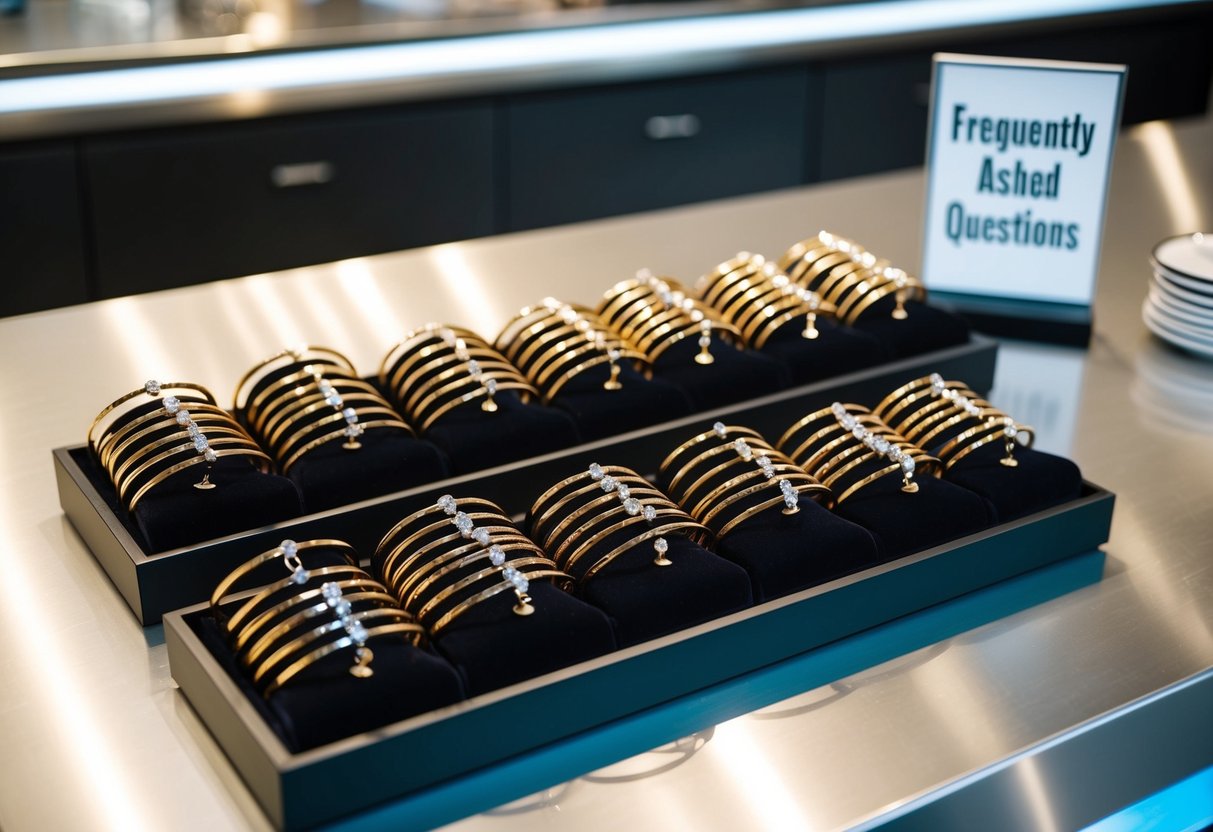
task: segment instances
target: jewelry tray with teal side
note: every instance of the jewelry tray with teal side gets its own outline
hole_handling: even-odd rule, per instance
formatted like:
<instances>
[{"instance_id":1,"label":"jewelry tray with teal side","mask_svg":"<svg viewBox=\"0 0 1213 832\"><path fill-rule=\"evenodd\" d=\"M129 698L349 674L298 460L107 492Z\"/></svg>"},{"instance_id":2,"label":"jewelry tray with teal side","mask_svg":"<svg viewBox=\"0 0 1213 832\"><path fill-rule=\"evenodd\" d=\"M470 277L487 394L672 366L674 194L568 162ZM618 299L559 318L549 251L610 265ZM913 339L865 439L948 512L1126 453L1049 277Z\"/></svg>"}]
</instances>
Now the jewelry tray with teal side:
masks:
<instances>
[{"instance_id":1,"label":"jewelry tray with teal side","mask_svg":"<svg viewBox=\"0 0 1213 832\"><path fill-rule=\"evenodd\" d=\"M722 618L362 734L299 753L288 750L200 636L210 608L204 603L163 617L172 677L278 829L305 828L371 809L372 821L396 828L425 828L481 811L794 694L797 689L756 681L759 676L780 676L787 665L828 644L1018 576L1025 582L1040 576L1049 597L1097 579L1102 571L1102 554L1095 550L1108 539L1115 495L1088 482L1076 500Z\"/></svg>"},{"instance_id":2,"label":"jewelry tray with teal side","mask_svg":"<svg viewBox=\"0 0 1213 832\"><path fill-rule=\"evenodd\" d=\"M410 512L430 503L443 492L472 493L498 503L509 513L523 514L536 484L551 482L594 461L643 469L688 437L718 419L754 428L773 438L799 417L833 401L874 401L902 384L932 372L964 381L974 390L987 393L993 383L998 342L974 334L966 344L908 358L570 448L481 471L450 478L403 491L149 556L114 512L85 469L89 463L88 450L84 445L54 449L53 458L61 508L144 627L158 623L164 614L204 600L224 576L253 553L271 548L284 538L338 537L368 556L386 530Z\"/></svg>"}]
</instances>

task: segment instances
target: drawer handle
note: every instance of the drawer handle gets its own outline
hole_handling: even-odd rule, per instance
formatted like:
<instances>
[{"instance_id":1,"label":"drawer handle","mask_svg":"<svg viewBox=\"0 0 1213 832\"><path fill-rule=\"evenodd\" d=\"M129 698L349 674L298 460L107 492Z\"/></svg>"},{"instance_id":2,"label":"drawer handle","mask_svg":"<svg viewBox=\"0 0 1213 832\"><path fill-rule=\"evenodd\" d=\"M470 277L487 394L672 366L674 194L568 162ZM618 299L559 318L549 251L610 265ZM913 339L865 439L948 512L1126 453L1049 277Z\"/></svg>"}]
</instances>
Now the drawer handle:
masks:
<instances>
[{"instance_id":1,"label":"drawer handle","mask_svg":"<svg viewBox=\"0 0 1213 832\"><path fill-rule=\"evenodd\" d=\"M645 133L651 140L663 140L692 138L700 132L701 122L697 116L689 113L672 115L661 115L650 117L645 124Z\"/></svg>"},{"instance_id":2,"label":"drawer handle","mask_svg":"<svg viewBox=\"0 0 1213 832\"><path fill-rule=\"evenodd\" d=\"M271 168L270 177L275 187L285 188L327 184L334 178L335 170L331 163L324 161L278 165Z\"/></svg>"}]
</instances>

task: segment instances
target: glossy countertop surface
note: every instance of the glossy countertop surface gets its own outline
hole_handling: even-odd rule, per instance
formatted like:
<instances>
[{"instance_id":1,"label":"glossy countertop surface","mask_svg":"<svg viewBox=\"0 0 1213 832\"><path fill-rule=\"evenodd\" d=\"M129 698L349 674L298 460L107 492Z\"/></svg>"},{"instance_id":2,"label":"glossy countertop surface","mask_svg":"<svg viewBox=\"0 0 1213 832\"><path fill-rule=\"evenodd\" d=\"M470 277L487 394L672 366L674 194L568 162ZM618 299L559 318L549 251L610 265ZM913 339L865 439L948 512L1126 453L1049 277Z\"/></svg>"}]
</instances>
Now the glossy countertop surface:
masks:
<instances>
[{"instance_id":1,"label":"glossy countertop surface","mask_svg":"<svg viewBox=\"0 0 1213 832\"><path fill-rule=\"evenodd\" d=\"M196 380L225 398L248 365L286 345L306 342L336 346L369 371L404 329L431 320L451 320L491 334L519 307L549 293L584 303L641 266L689 280L743 248L773 255L822 227L845 233L898 263L918 263L923 178L913 171L637 216L411 251L0 320L0 566L4 601L0 606L0 823L5 832L54 829L261 829L269 824L170 678L161 628L142 629L59 510L49 450L79 442L99 407L151 377ZM1009 343L1002 348L993 401L1038 428L1039 447L1074 457L1088 478L1118 493L1116 512L1101 580L688 738L684 744L641 755L508 808L462 821L464 830L668 828L833 828L852 824L1213 666L1213 363L1173 352L1149 336L1140 320L1151 246L1166 236L1213 226L1213 121L1145 125L1125 131L1117 148L1095 317L1097 333L1088 351Z\"/></svg>"}]
</instances>

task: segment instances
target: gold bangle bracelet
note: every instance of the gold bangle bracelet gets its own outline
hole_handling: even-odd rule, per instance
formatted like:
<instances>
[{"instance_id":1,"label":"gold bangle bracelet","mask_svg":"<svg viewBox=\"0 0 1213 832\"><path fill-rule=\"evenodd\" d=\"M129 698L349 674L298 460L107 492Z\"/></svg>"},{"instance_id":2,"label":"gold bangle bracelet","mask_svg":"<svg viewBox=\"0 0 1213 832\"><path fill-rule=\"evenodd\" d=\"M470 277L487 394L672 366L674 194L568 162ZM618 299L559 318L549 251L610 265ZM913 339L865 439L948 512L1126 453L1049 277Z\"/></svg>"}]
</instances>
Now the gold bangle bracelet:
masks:
<instances>
[{"instance_id":1,"label":"gold bangle bracelet","mask_svg":"<svg viewBox=\"0 0 1213 832\"><path fill-rule=\"evenodd\" d=\"M455 582L448 585L427 600L416 612L416 618L424 623L427 617L446 602L463 591L486 579L492 579L506 587L513 588L502 576L506 565L525 575L525 566L553 566L552 562L546 558L537 556L520 558L507 562L501 567L491 566L461 578Z\"/></svg>"},{"instance_id":2,"label":"gold bangle bracelet","mask_svg":"<svg viewBox=\"0 0 1213 832\"><path fill-rule=\"evenodd\" d=\"M209 418L216 417L234 421L233 417L217 405L200 399L183 400L176 396L178 402L177 411L171 414L161 405L153 407L146 412L124 423L120 428L104 433L93 446L94 455L104 466L108 467L107 460L120 450L132 437L143 433L148 427L163 428L179 426L176 422L176 413L185 410L190 414L199 413Z\"/></svg>"},{"instance_id":3,"label":"gold bangle bracelet","mask_svg":"<svg viewBox=\"0 0 1213 832\"><path fill-rule=\"evenodd\" d=\"M324 600L324 591L318 587L313 589L306 589L278 603L256 615L235 632L230 634L232 651L239 658L253 641L261 641L264 634L276 629L299 613L288 615L294 608L313 609L328 608L327 604L319 605L314 602ZM348 590L358 590L358 593L383 593L391 603L396 604L395 600L380 583L365 574L340 581L334 582L344 593Z\"/></svg>"},{"instance_id":4,"label":"gold bangle bracelet","mask_svg":"<svg viewBox=\"0 0 1213 832\"><path fill-rule=\"evenodd\" d=\"M642 485L619 483L625 487L627 496L622 498L617 490L595 495L587 488L589 499L564 515L558 524L547 532L542 542L554 560L560 561L560 557L570 540L586 532L605 516L602 512L594 516L595 510L613 504L621 510L626 510L622 504L625 499L634 499L639 503L651 504L656 503L673 505L663 493L652 487L647 482ZM538 537L539 533L533 525L533 531ZM557 508L551 514L556 514L561 509ZM593 515L582 522L587 514Z\"/></svg>"},{"instance_id":5,"label":"gold bangle bracelet","mask_svg":"<svg viewBox=\"0 0 1213 832\"><path fill-rule=\"evenodd\" d=\"M641 544L677 532L691 532L700 533L706 538L712 536L709 529L680 512L685 519L671 521L654 528L648 528L639 534L604 554L588 568L577 582L583 586L620 556ZM681 534L689 539L690 535Z\"/></svg>"},{"instance_id":6,"label":"gold bangle bracelet","mask_svg":"<svg viewBox=\"0 0 1213 832\"><path fill-rule=\"evenodd\" d=\"M133 510L135 500L127 498L143 487L140 483L142 477L149 475L155 479L156 475L168 470L180 471L195 464L212 465L222 457L224 451L240 451L255 458L265 456L249 439L240 436L220 436L208 441L206 448L214 459L202 455L192 440L160 452L138 465L135 469L123 473L122 477L114 482L118 498L126 502L129 508ZM162 481L164 476L155 480Z\"/></svg>"},{"instance_id":7,"label":"gold bangle bracelet","mask_svg":"<svg viewBox=\"0 0 1213 832\"><path fill-rule=\"evenodd\" d=\"M272 653L282 639L304 624L327 613L331 614L333 608L323 597L321 590L315 590L316 594L321 600L306 607L267 631L249 646L242 659L246 665L253 666L267 653ZM336 582L343 591L342 601L349 604L353 610L357 611L355 605L362 606L369 603L378 607L396 608L396 599L382 588L350 593L345 593L346 589L355 588L359 585L375 585L374 580L365 579Z\"/></svg>"},{"instance_id":8,"label":"gold bangle bracelet","mask_svg":"<svg viewBox=\"0 0 1213 832\"><path fill-rule=\"evenodd\" d=\"M454 525L454 513L465 505L473 506L473 510L484 511L486 516L505 516L504 510L495 503L481 498L463 498L457 501L449 495L442 495L436 503L414 511L398 522L384 534L376 548L376 559L383 563L395 556L398 550L408 547L421 536L445 525ZM454 508L449 513L442 505L448 504ZM406 535L397 543L393 542L396 537L402 534ZM437 518L438 522L429 521L431 517ZM417 529L412 527L425 523Z\"/></svg>"},{"instance_id":9,"label":"gold bangle bracelet","mask_svg":"<svg viewBox=\"0 0 1213 832\"><path fill-rule=\"evenodd\" d=\"M326 347L311 345L307 345L300 348L283 350L257 363L240 378L235 387L236 392L234 397L236 410L245 410L245 396L267 376L294 363L326 363L333 366L344 368L353 374L354 368L349 359L341 353Z\"/></svg>"},{"instance_id":10,"label":"gold bangle bracelet","mask_svg":"<svg viewBox=\"0 0 1213 832\"><path fill-rule=\"evenodd\" d=\"M157 402L160 407L163 401L162 394L166 397L181 392L188 396L194 393L201 394L207 403L215 404L216 400L207 388L191 382L173 382L161 383L150 379L145 385L118 398L102 409L93 420L86 434L90 448L95 447L98 427L108 421L107 429L99 432L103 435L116 418L121 417L122 413L113 414L116 409L139 396L145 395L149 397L148 403ZM113 419L107 418L114 414Z\"/></svg>"},{"instance_id":11,"label":"gold bangle bracelet","mask_svg":"<svg viewBox=\"0 0 1213 832\"><path fill-rule=\"evenodd\" d=\"M489 543L484 543L462 535L458 532L428 542L393 570L390 585L404 606L408 607L415 593L432 578L447 575L446 567L468 555L478 552L486 553L495 544L505 549L507 544L516 547L520 543L537 549L534 544L505 518L488 517L483 519L497 522L475 526L484 529L489 533Z\"/></svg>"},{"instance_id":12,"label":"gold bangle bracelet","mask_svg":"<svg viewBox=\"0 0 1213 832\"><path fill-rule=\"evenodd\" d=\"M723 539L735 529L747 520L776 506L783 505L782 516L789 516L795 512L788 512L788 499L781 490L779 496L769 498L743 510L737 515L723 524L716 532L717 539ZM796 492L798 501L800 496L807 495L816 502L831 501L831 493L827 487L817 482L795 484L791 486ZM730 506L750 495L746 493L731 502ZM756 485L751 493L756 493L762 489Z\"/></svg>"},{"instance_id":13,"label":"gold bangle bracelet","mask_svg":"<svg viewBox=\"0 0 1213 832\"><path fill-rule=\"evenodd\" d=\"M743 426L727 426L721 425L724 431L724 436L713 427L713 429L700 433L685 441L668 454L659 466L658 473L663 474L672 467L676 465L682 468L681 456L698 444L714 437L722 439L738 437L748 440L755 439L765 443L765 439L757 431Z\"/></svg>"},{"instance_id":14,"label":"gold bangle bracelet","mask_svg":"<svg viewBox=\"0 0 1213 832\"><path fill-rule=\"evenodd\" d=\"M401 586L408 576L416 572L418 567L428 563L427 558L439 547L462 540L472 540L458 531L431 537L436 532L443 531L446 523L430 525L425 531L414 534L391 550L390 554L381 561L380 571L387 584L393 588ZM489 529L490 534L515 534L519 532L507 518L495 513L465 512L475 525Z\"/></svg>"},{"instance_id":15,"label":"gold bangle bracelet","mask_svg":"<svg viewBox=\"0 0 1213 832\"><path fill-rule=\"evenodd\" d=\"M357 379L356 374L342 365L319 359L310 360L300 359L293 364L286 364L282 369L288 370L287 374L276 378L259 380L257 384L261 386L244 405L236 408L250 423L257 422L264 410L271 407L281 396L292 391L301 384L308 385L314 384L317 371L326 379L338 378L346 380Z\"/></svg>"},{"instance_id":16,"label":"gold bangle bracelet","mask_svg":"<svg viewBox=\"0 0 1213 832\"><path fill-rule=\"evenodd\" d=\"M347 635L317 648L282 671L263 691L263 696L268 697L280 689L299 673L328 655L342 649L355 646L354 640ZM367 629L368 640L396 634L417 636L424 633L424 629L412 622L381 625ZM360 678L370 677L371 673L368 662L373 658L373 653L367 647L358 647L355 652L356 663L350 669L350 674Z\"/></svg>"},{"instance_id":17,"label":"gold bangle bracelet","mask_svg":"<svg viewBox=\"0 0 1213 832\"><path fill-rule=\"evenodd\" d=\"M180 423L173 419L167 419L162 412L156 424L143 424L140 429L129 435L119 444L107 447L98 453L98 460L114 479L120 476L118 472L128 470L132 461L148 456L157 448L176 442L188 441L192 443L193 439L187 423ZM208 437L214 432L225 435L236 435L252 441L239 425L226 414L203 413L182 410L188 420L198 427L199 432L205 431ZM196 414L200 414L197 420L191 418Z\"/></svg>"},{"instance_id":18,"label":"gold bangle bracelet","mask_svg":"<svg viewBox=\"0 0 1213 832\"><path fill-rule=\"evenodd\" d=\"M450 399L440 404L424 401L418 405L418 412L424 414L419 417L419 429L424 432L429 430L438 420L456 408L481 398L486 398L486 403L491 401L487 388L481 386L462 395ZM523 402L529 401L532 396L538 397L538 392L529 382L514 380L511 376L510 380L496 382L495 391L516 391ZM481 407L482 411L495 412L497 408L494 402L493 408ZM487 371L484 376L491 377Z\"/></svg>"},{"instance_id":19,"label":"gold bangle bracelet","mask_svg":"<svg viewBox=\"0 0 1213 832\"><path fill-rule=\"evenodd\" d=\"M331 411L336 409L325 393L318 389L300 391L299 387L293 389L294 398L283 403L276 402L274 407L261 412L256 421L250 421L250 426L261 435L275 437L279 435L282 424L325 408ZM360 380L336 379L330 381L333 389L341 398L343 407L361 403L375 403L387 406L387 402L373 386Z\"/></svg>"},{"instance_id":20,"label":"gold bangle bracelet","mask_svg":"<svg viewBox=\"0 0 1213 832\"><path fill-rule=\"evenodd\" d=\"M193 466L208 463L203 457L196 456L191 459L176 464L159 472L150 480L135 491L126 503L129 512L133 512L138 504L153 488L177 473ZM269 474L273 463L262 451L255 449L215 449L216 459L239 456L248 457L263 474ZM203 480L194 486L205 490L209 480L204 476Z\"/></svg>"},{"instance_id":21,"label":"gold bangle bracelet","mask_svg":"<svg viewBox=\"0 0 1213 832\"><path fill-rule=\"evenodd\" d=\"M292 660L302 652L305 656L312 645L330 635L347 629L342 620L334 618L291 640L257 664L253 669L252 680L255 685L260 685L275 669ZM353 613L348 619L366 628L364 622L388 619L395 624L412 623L407 613L396 607L380 607ZM420 626L413 624L413 630L418 636L425 631Z\"/></svg>"},{"instance_id":22,"label":"gold bangle bracelet","mask_svg":"<svg viewBox=\"0 0 1213 832\"><path fill-rule=\"evenodd\" d=\"M510 584L503 581L495 584L476 594L465 599L435 621L429 628L431 635L435 636L442 631L467 610L486 600L512 588ZM551 578L564 582L569 582L569 576L557 569L545 569L525 573L530 581L546 578Z\"/></svg>"},{"instance_id":23,"label":"gold bangle bracelet","mask_svg":"<svg viewBox=\"0 0 1213 832\"><path fill-rule=\"evenodd\" d=\"M511 539L495 539L492 545L508 556L502 564L492 564L490 547L475 543L468 547L458 547L463 553L457 560L448 563L442 568L410 587L400 587L397 593L401 605L407 609L419 603L425 608L429 601L423 601L432 586L452 573L481 561L489 561L492 569L500 569L503 573L505 569L526 559L508 553L529 552L534 558L539 558L551 563L534 543L518 533Z\"/></svg>"},{"instance_id":24,"label":"gold bangle bracelet","mask_svg":"<svg viewBox=\"0 0 1213 832\"><path fill-rule=\"evenodd\" d=\"M284 476L305 455L316 448L336 440L348 438L339 425L334 431L311 441L301 447L281 463L280 467ZM390 428L402 432L408 436L414 436L412 429L397 417L375 420L360 423L364 431L380 428Z\"/></svg>"},{"instance_id":25,"label":"gold bangle bracelet","mask_svg":"<svg viewBox=\"0 0 1213 832\"><path fill-rule=\"evenodd\" d=\"M281 455L284 442L300 438L300 434L312 426L322 424L327 417L329 423L346 421L344 411L350 407L360 416L375 414L381 415L396 416L395 411L377 394L350 393L342 396L342 409L338 410L322 397L284 414L275 414L272 430L267 428L258 432L265 445L276 454Z\"/></svg>"},{"instance_id":26,"label":"gold bangle bracelet","mask_svg":"<svg viewBox=\"0 0 1213 832\"><path fill-rule=\"evenodd\" d=\"M565 514L555 528L544 532L544 528L556 516L562 513L569 502L580 497L598 494L618 500L616 493L618 484L626 485L629 489L651 489L652 485L629 469L616 466L599 466L596 470L602 472L602 478L596 479L586 471L567 479L550 488L537 498L531 509L531 530L537 536L544 536L549 540L566 527L569 514ZM562 495L550 507L545 504L563 493L566 487L576 483L578 487ZM600 484L608 479L615 482L617 486L607 489Z\"/></svg>"},{"instance_id":27,"label":"gold bangle bracelet","mask_svg":"<svg viewBox=\"0 0 1213 832\"><path fill-rule=\"evenodd\" d=\"M552 557L560 567L571 574L579 561L596 546L617 532L631 525L649 523L644 515L627 511L619 502L592 518L584 528L576 529L573 534L563 540L560 545L559 550L552 553ZM656 508L654 520L671 516L685 516L686 512L669 502L665 507ZM603 524L607 524L605 528L598 528Z\"/></svg>"},{"instance_id":28,"label":"gold bangle bracelet","mask_svg":"<svg viewBox=\"0 0 1213 832\"><path fill-rule=\"evenodd\" d=\"M353 547L341 540L324 538L300 542L285 540L279 546L265 551L249 559L232 570L214 589L210 598L210 606L216 611L225 603L225 599L234 589L241 580L263 565L274 560L281 559L287 564L287 570L294 575L297 567L301 568L303 564L295 564L295 558L299 553L314 549L329 549L336 550L350 566L358 566L357 554Z\"/></svg>"}]
</instances>

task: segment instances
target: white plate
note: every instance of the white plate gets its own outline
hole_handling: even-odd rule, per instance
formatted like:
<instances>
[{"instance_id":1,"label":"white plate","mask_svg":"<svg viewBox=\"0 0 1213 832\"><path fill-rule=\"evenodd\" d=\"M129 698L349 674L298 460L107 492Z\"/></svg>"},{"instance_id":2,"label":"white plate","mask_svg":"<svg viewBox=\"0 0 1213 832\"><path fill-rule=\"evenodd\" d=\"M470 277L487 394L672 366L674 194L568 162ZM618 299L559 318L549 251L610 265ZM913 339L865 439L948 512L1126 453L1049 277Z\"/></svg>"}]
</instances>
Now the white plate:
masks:
<instances>
[{"instance_id":1,"label":"white plate","mask_svg":"<svg viewBox=\"0 0 1213 832\"><path fill-rule=\"evenodd\" d=\"M1213 329L1200 325L1194 325L1175 315L1165 308L1157 305L1148 297L1146 302L1150 304L1150 309L1157 318L1156 322L1179 334L1191 339L1207 343L1209 347L1213 349Z\"/></svg>"},{"instance_id":2,"label":"white plate","mask_svg":"<svg viewBox=\"0 0 1213 832\"><path fill-rule=\"evenodd\" d=\"M1180 286L1162 273L1155 271L1154 276L1154 284L1165 294L1175 300L1194 306L1213 311L1213 297L1190 291Z\"/></svg>"},{"instance_id":3,"label":"white plate","mask_svg":"<svg viewBox=\"0 0 1213 832\"><path fill-rule=\"evenodd\" d=\"M1213 345L1206 345L1194 339L1189 338L1172 330L1159 322L1152 303L1147 299L1143 305L1143 320L1148 329L1164 341L1200 356L1213 359Z\"/></svg>"},{"instance_id":4,"label":"white plate","mask_svg":"<svg viewBox=\"0 0 1213 832\"><path fill-rule=\"evenodd\" d=\"M1192 292L1197 293L1207 300L1213 301L1213 283L1207 283L1198 279L1176 273L1156 262L1151 261L1156 275L1168 281L1185 288Z\"/></svg>"},{"instance_id":5,"label":"white plate","mask_svg":"<svg viewBox=\"0 0 1213 832\"><path fill-rule=\"evenodd\" d=\"M1179 303L1161 291L1155 286L1151 286L1149 290L1149 296L1156 307L1195 327L1203 329L1213 335L1213 310L1208 310Z\"/></svg>"},{"instance_id":6,"label":"white plate","mask_svg":"<svg viewBox=\"0 0 1213 832\"><path fill-rule=\"evenodd\" d=\"M1153 260L1168 270L1182 276L1213 283L1213 234L1196 233L1169 238L1156 245L1151 254Z\"/></svg>"}]
</instances>

